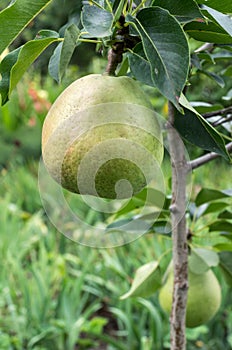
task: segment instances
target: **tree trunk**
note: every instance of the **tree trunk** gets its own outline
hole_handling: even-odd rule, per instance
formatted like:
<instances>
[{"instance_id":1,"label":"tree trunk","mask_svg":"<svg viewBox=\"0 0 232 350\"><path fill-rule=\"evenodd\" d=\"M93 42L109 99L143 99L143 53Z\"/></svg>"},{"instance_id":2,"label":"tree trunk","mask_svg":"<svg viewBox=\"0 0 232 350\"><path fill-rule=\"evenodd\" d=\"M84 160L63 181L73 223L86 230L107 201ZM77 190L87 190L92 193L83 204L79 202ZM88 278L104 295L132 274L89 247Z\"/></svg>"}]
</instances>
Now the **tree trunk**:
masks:
<instances>
[{"instance_id":1,"label":"tree trunk","mask_svg":"<svg viewBox=\"0 0 232 350\"><path fill-rule=\"evenodd\" d=\"M169 119L167 124L168 136L170 151L172 170L172 203L170 208L171 212L172 226L173 250L173 260L174 276L173 297L172 310L170 320L170 324L171 328L170 332L171 340L171 350L186 350L185 323L187 298L188 284L188 256L187 231L185 215L186 207L186 182L188 170L188 166L185 154L185 147L179 135L174 127L175 107L169 102Z\"/></svg>"}]
</instances>

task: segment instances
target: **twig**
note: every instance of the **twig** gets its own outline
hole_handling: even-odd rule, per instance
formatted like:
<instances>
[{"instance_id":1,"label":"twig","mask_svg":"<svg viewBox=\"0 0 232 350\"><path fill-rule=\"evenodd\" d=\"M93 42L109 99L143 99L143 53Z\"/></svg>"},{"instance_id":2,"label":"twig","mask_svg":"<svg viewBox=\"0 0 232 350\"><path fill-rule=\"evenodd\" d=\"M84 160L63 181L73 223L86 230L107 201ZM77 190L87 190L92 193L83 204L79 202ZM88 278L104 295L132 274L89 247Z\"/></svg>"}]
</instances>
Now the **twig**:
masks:
<instances>
[{"instance_id":1,"label":"twig","mask_svg":"<svg viewBox=\"0 0 232 350\"><path fill-rule=\"evenodd\" d=\"M232 121L232 114L231 116L227 118L228 117L222 117L218 120L212 123L213 126L215 127L229 122Z\"/></svg>"},{"instance_id":2,"label":"twig","mask_svg":"<svg viewBox=\"0 0 232 350\"><path fill-rule=\"evenodd\" d=\"M205 119L210 118L214 116L220 116L218 115L222 116L227 115L231 113L232 113L232 106L219 110L215 111L206 113L203 114L203 116Z\"/></svg>"},{"instance_id":3,"label":"twig","mask_svg":"<svg viewBox=\"0 0 232 350\"><path fill-rule=\"evenodd\" d=\"M184 147L183 143L179 135L173 126L174 122L175 108L169 101L169 120L167 126L172 168L172 203L170 208L171 212L172 222L173 255L174 281L172 311L170 319L171 327L170 336L171 334L171 350L186 350L185 323L187 298L188 282L188 256L187 233L187 229L185 216L186 206L186 179L188 170Z\"/></svg>"},{"instance_id":4,"label":"twig","mask_svg":"<svg viewBox=\"0 0 232 350\"><path fill-rule=\"evenodd\" d=\"M190 171L195 169L217 158L221 156L219 154L214 152L210 152L189 162L188 163L189 169ZM226 148L229 153L231 153L232 151L232 142L231 142L226 145Z\"/></svg>"},{"instance_id":5,"label":"twig","mask_svg":"<svg viewBox=\"0 0 232 350\"><path fill-rule=\"evenodd\" d=\"M206 43L204 44L194 51L194 53L199 53L203 51L212 51L214 47L214 44L210 43Z\"/></svg>"}]
</instances>

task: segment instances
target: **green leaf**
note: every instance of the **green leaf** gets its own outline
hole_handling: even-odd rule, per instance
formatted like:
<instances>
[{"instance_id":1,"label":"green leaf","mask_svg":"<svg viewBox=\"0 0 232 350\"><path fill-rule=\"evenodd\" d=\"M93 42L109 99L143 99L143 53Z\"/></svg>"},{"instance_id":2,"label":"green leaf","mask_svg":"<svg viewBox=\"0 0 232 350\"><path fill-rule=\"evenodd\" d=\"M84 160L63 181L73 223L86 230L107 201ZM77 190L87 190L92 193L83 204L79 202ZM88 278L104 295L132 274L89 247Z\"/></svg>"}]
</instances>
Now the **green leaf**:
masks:
<instances>
[{"instance_id":1,"label":"green leaf","mask_svg":"<svg viewBox=\"0 0 232 350\"><path fill-rule=\"evenodd\" d=\"M0 91L2 99L2 104L7 102L12 91L15 87L25 72L28 68L34 61L50 44L59 40L58 38L54 36L50 38L36 39L28 42L20 48L13 51L4 58L0 65L0 72L2 76L2 80L0 82Z\"/></svg>"},{"instance_id":2,"label":"green leaf","mask_svg":"<svg viewBox=\"0 0 232 350\"><path fill-rule=\"evenodd\" d=\"M214 203L209 203L209 204L206 209L203 213L202 215L206 215L210 213L215 213L219 212L224 209L228 206L228 203L222 202L212 202Z\"/></svg>"},{"instance_id":3,"label":"green leaf","mask_svg":"<svg viewBox=\"0 0 232 350\"><path fill-rule=\"evenodd\" d=\"M96 37L100 38L110 36L112 33L112 29L111 31L113 20L113 15L109 12L96 6L92 5L85 5L83 6L82 15L82 23L85 29L92 37Z\"/></svg>"},{"instance_id":4,"label":"green leaf","mask_svg":"<svg viewBox=\"0 0 232 350\"><path fill-rule=\"evenodd\" d=\"M212 105L212 104L201 101L193 101L195 102L191 102L191 104L198 113L202 114L210 112L222 110L221 109L224 107L220 104L216 104Z\"/></svg>"},{"instance_id":5,"label":"green leaf","mask_svg":"<svg viewBox=\"0 0 232 350\"><path fill-rule=\"evenodd\" d=\"M218 220L208 226L210 232L216 232L218 231L222 232L226 232L231 233L232 231L232 223L226 220Z\"/></svg>"},{"instance_id":6,"label":"green leaf","mask_svg":"<svg viewBox=\"0 0 232 350\"><path fill-rule=\"evenodd\" d=\"M182 137L191 143L205 150L214 152L219 154L226 159L230 161L230 157L225 147L224 141L222 137L215 128L208 123L202 116L195 111L196 113L192 112L195 110L190 105L191 110L184 107L184 115L179 112L180 111L175 110L175 121L174 125ZM182 99L180 104L186 104Z\"/></svg>"},{"instance_id":7,"label":"green leaf","mask_svg":"<svg viewBox=\"0 0 232 350\"><path fill-rule=\"evenodd\" d=\"M52 0L17 0L10 6L6 8L0 12L0 54L5 50L20 33L34 17L36 17Z\"/></svg>"},{"instance_id":8,"label":"green leaf","mask_svg":"<svg viewBox=\"0 0 232 350\"><path fill-rule=\"evenodd\" d=\"M207 23L197 22L195 22L197 21L186 24L184 27L185 32L191 37L199 41L207 42L211 42L217 44L232 44L232 37L222 28L216 24L212 22Z\"/></svg>"},{"instance_id":9,"label":"green leaf","mask_svg":"<svg viewBox=\"0 0 232 350\"><path fill-rule=\"evenodd\" d=\"M154 84L152 80L151 73L151 67L148 61L144 52L142 43L138 43L133 49L133 53L131 52L128 54L131 72L136 78L138 80L147 85L154 87Z\"/></svg>"},{"instance_id":10,"label":"green leaf","mask_svg":"<svg viewBox=\"0 0 232 350\"><path fill-rule=\"evenodd\" d=\"M216 10L225 13L232 13L232 4L231 0L225 0L221 1L215 0L197 0L198 5L199 4L203 4L215 9Z\"/></svg>"},{"instance_id":11,"label":"green leaf","mask_svg":"<svg viewBox=\"0 0 232 350\"><path fill-rule=\"evenodd\" d=\"M176 19L167 11L158 7L143 8L135 18L130 15L126 16L126 21L131 23L136 30L140 34L142 41L143 49L150 66L151 72L151 79L153 83L160 91L166 97L179 109L178 101L182 90L185 84L189 67L189 52L188 43L182 28Z\"/></svg>"},{"instance_id":12,"label":"green leaf","mask_svg":"<svg viewBox=\"0 0 232 350\"><path fill-rule=\"evenodd\" d=\"M67 28L66 28L64 37L64 41L60 43L54 51L54 52L49 62L49 72L52 77L59 83L60 83L65 74L65 72L70 61L76 46L79 33L79 30L76 25L72 24Z\"/></svg>"},{"instance_id":13,"label":"green leaf","mask_svg":"<svg viewBox=\"0 0 232 350\"><path fill-rule=\"evenodd\" d=\"M224 211L218 215L218 218L223 219L228 219L232 220L232 212L227 210Z\"/></svg>"},{"instance_id":14,"label":"green leaf","mask_svg":"<svg viewBox=\"0 0 232 350\"><path fill-rule=\"evenodd\" d=\"M219 264L219 257L217 253L211 250L206 249L202 248L196 248L191 251L191 254L189 258L189 267L192 272L196 274L200 274L204 273L210 268Z\"/></svg>"},{"instance_id":15,"label":"green leaf","mask_svg":"<svg viewBox=\"0 0 232 350\"><path fill-rule=\"evenodd\" d=\"M201 70L200 72L205 75L209 77L209 78L215 82L222 88L225 86L225 82L223 78L220 76L212 72L207 71L205 70Z\"/></svg>"},{"instance_id":16,"label":"green leaf","mask_svg":"<svg viewBox=\"0 0 232 350\"><path fill-rule=\"evenodd\" d=\"M114 20L114 21L118 21L122 13L124 7L127 2L127 0L121 0L114 2L113 9L114 11L115 9Z\"/></svg>"},{"instance_id":17,"label":"green leaf","mask_svg":"<svg viewBox=\"0 0 232 350\"><path fill-rule=\"evenodd\" d=\"M216 249L216 250L221 252L226 251L231 251L232 253L232 242L227 242L229 243L218 243L213 245L214 249Z\"/></svg>"},{"instance_id":18,"label":"green leaf","mask_svg":"<svg viewBox=\"0 0 232 350\"><path fill-rule=\"evenodd\" d=\"M216 21L231 37L232 35L232 21L231 17L220 12L207 6L202 7L206 10Z\"/></svg>"},{"instance_id":19,"label":"green leaf","mask_svg":"<svg viewBox=\"0 0 232 350\"><path fill-rule=\"evenodd\" d=\"M175 0L177 1L169 0L154 0L152 5L161 7L167 10L173 15L181 22L191 21L192 20L198 18L203 18L203 16L199 8L194 0L184 0L186 1L180 0Z\"/></svg>"},{"instance_id":20,"label":"green leaf","mask_svg":"<svg viewBox=\"0 0 232 350\"><path fill-rule=\"evenodd\" d=\"M159 264L157 261L152 261L142 266L136 271L134 280L133 281L130 290L119 298L122 300L125 299L129 297L147 297L153 294L157 290L159 289L162 283L162 278L160 269Z\"/></svg>"},{"instance_id":21,"label":"green leaf","mask_svg":"<svg viewBox=\"0 0 232 350\"><path fill-rule=\"evenodd\" d=\"M230 287L231 285L232 287L232 252L230 251L219 252L220 262L220 266L222 269L223 270L226 281Z\"/></svg>"},{"instance_id":22,"label":"green leaf","mask_svg":"<svg viewBox=\"0 0 232 350\"><path fill-rule=\"evenodd\" d=\"M220 199L230 197L231 195L225 191L221 191L212 189L203 188L198 194L195 201L196 205L199 206L205 203L206 203Z\"/></svg>"}]
</instances>

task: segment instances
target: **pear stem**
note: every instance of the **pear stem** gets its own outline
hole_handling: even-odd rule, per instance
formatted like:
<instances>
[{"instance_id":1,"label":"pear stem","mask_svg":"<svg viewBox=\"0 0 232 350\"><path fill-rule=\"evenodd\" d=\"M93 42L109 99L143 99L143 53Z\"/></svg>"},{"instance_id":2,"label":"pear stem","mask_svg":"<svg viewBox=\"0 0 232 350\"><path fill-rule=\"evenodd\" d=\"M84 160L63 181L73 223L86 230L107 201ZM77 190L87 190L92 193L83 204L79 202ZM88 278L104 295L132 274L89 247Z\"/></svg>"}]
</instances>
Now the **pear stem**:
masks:
<instances>
[{"instance_id":1,"label":"pear stem","mask_svg":"<svg viewBox=\"0 0 232 350\"><path fill-rule=\"evenodd\" d=\"M121 63L123 58L123 54L126 48L126 43L125 37L129 34L128 32L128 28L125 24L125 16L121 15L118 21L118 29L116 32L113 45L112 46L108 53L108 63L105 72L105 74L113 76L115 76L115 72L117 68L118 64L120 64Z\"/></svg>"}]
</instances>

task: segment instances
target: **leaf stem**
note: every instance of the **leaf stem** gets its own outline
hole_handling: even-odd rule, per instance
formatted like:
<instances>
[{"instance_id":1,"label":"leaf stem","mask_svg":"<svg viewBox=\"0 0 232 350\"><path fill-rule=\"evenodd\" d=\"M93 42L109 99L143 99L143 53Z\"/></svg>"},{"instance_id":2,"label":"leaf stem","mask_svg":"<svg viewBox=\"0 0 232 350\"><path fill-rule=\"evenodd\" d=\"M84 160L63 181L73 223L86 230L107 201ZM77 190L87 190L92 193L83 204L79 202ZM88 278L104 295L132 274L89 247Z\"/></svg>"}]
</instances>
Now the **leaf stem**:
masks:
<instances>
[{"instance_id":1,"label":"leaf stem","mask_svg":"<svg viewBox=\"0 0 232 350\"><path fill-rule=\"evenodd\" d=\"M77 42L93 43L98 44L103 42L101 40L89 39L78 39Z\"/></svg>"},{"instance_id":2,"label":"leaf stem","mask_svg":"<svg viewBox=\"0 0 232 350\"><path fill-rule=\"evenodd\" d=\"M138 11L143 7L147 0L142 0L140 4L135 8L131 15L134 16L135 16Z\"/></svg>"}]
</instances>

